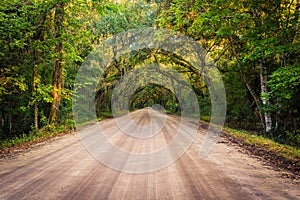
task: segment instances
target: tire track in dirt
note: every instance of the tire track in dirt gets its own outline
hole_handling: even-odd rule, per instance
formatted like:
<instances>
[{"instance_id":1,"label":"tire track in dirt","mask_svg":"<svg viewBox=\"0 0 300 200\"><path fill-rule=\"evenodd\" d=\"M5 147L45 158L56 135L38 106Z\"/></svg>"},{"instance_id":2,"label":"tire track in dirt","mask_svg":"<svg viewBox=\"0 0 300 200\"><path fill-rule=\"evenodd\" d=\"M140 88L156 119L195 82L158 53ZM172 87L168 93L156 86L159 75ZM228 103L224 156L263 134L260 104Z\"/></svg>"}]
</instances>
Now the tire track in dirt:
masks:
<instances>
[{"instance_id":1,"label":"tire track in dirt","mask_svg":"<svg viewBox=\"0 0 300 200\"><path fill-rule=\"evenodd\" d=\"M7 189L11 186L13 188L15 184L15 179L23 179L22 185L27 187L20 187L20 189L14 190L14 194L10 193L11 199L19 199L23 197L19 194L24 194L29 195L34 192L38 188L42 188L55 181L59 177L68 172L68 170L70 167L75 165L77 159L74 159L74 156L80 156L82 159L85 155L78 153L83 150L82 148L74 152L74 148L69 148L76 144L78 147L82 147L77 142L64 149L64 151L60 151L57 155L55 153L51 153L49 157L40 158L33 161L33 165L27 165L21 168L14 174L10 173L10 176L5 176L4 182L2 180L0 188L4 188L3 185L5 185ZM49 163L50 164L45 166L45 163ZM2 192L0 189L0 193Z\"/></svg>"},{"instance_id":2,"label":"tire track in dirt","mask_svg":"<svg viewBox=\"0 0 300 200\"><path fill-rule=\"evenodd\" d=\"M80 199L82 194L88 194L91 196L86 196L83 198L88 199L107 199L112 189L117 182L121 173L121 171L115 170L107 167L102 164L98 163L98 165L87 175L83 181L81 180L78 184L74 184L75 187L68 193L62 198L65 199L75 199L79 198ZM113 134L113 136L117 136L121 135L117 141L117 143L113 144L121 148L124 146L131 147L132 149L133 145L133 141L132 140L129 144L126 139L127 135L118 133L115 134ZM105 184L104 185L101 179L97 179L93 178L96 176L97 177L110 177L109 182L105 182ZM99 192L89 193L90 188L95 187L96 185L97 190L101 191L99 195ZM114 151L112 151L107 154L107 158L112 157L117 153ZM127 160L126 158L123 158L122 162L125 162L120 165L124 165Z\"/></svg>"}]
</instances>

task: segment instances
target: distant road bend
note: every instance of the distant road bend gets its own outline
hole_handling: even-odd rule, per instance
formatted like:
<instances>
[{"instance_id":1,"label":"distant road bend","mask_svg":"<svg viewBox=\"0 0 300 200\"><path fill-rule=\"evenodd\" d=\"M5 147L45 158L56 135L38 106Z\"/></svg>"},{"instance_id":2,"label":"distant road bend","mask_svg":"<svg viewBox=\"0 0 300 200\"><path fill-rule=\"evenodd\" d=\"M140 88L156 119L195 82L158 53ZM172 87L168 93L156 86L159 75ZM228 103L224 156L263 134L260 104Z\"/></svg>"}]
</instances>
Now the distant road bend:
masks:
<instances>
[{"instance_id":1,"label":"distant road bend","mask_svg":"<svg viewBox=\"0 0 300 200\"><path fill-rule=\"evenodd\" d=\"M0 199L100 199L191 199L300 199L300 190L299 185L293 183L290 179L282 178L282 173L273 170L265 166L256 159L240 152L238 147L233 147L222 138L208 157L199 160L199 145L207 130L200 128L194 141L185 153L172 164L157 171L145 173L129 173L106 166L93 157L82 145L80 137L76 134L67 135L48 143L34 147L29 151L20 154L13 158L0 159ZM122 133L113 118L99 122L107 137L119 148L129 152L141 153L161 148L168 144L176 132L176 124L179 120L177 116L164 115L156 111L150 112L157 112L157 120L166 122L164 127L153 137L139 139ZM141 128L149 123L149 109L143 109L131 113L132 118ZM131 163L130 156L122 161L122 165L142 165L146 163ZM93 126L86 128L88 137L95 134ZM113 151L108 155L115 156Z\"/></svg>"}]
</instances>

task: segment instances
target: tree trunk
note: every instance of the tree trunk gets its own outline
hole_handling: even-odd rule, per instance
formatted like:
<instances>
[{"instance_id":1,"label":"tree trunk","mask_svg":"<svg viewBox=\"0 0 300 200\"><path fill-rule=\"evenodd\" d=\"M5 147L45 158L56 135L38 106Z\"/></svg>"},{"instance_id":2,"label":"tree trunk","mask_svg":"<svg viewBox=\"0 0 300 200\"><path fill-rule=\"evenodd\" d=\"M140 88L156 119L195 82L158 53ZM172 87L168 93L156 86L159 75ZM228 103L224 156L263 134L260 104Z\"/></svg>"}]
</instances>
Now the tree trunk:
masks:
<instances>
[{"instance_id":1,"label":"tree trunk","mask_svg":"<svg viewBox=\"0 0 300 200\"><path fill-rule=\"evenodd\" d=\"M34 100L34 124L35 130L38 130L38 108L36 96L37 96L36 91L36 82L37 76L36 69L37 71L36 66L35 64L33 67L33 90L34 98L33 96Z\"/></svg>"},{"instance_id":2,"label":"tree trunk","mask_svg":"<svg viewBox=\"0 0 300 200\"><path fill-rule=\"evenodd\" d=\"M269 100L267 96L268 95L267 82L267 71L265 66L263 62L264 58L263 58L264 56L262 52L261 56L260 65L259 63L260 69L260 75L261 93L262 103L265 108L268 108L269 104ZM264 111L265 125L265 129L266 133L270 133L272 129L272 121L270 112L267 110Z\"/></svg>"},{"instance_id":3,"label":"tree trunk","mask_svg":"<svg viewBox=\"0 0 300 200\"><path fill-rule=\"evenodd\" d=\"M262 114L262 110L261 108L259 99L255 93L255 92L252 88L248 82L246 77L240 66L240 64L237 58L237 55L234 44L234 41L232 37L230 37L228 38L231 46L231 51L232 55L236 58L236 61L240 69L240 73L248 90L253 98L255 102L257 108L261 123L264 129L266 127L264 122Z\"/></svg>"},{"instance_id":4,"label":"tree trunk","mask_svg":"<svg viewBox=\"0 0 300 200\"><path fill-rule=\"evenodd\" d=\"M53 88L52 93L53 100L51 105L50 110L48 121L49 124L53 123L56 121L58 113L61 100L61 94L63 79L63 68L62 47L62 41L61 37L63 29L64 13L64 4L63 2L59 2L56 7L55 11L54 22L55 34L55 38L57 42L54 52L55 56L54 61L54 68L52 84Z\"/></svg>"},{"instance_id":5,"label":"tree trunk","mask_svg":"<svg viewBox=\"0 0 300 200\"><path fill-rule=\"evenodd\" d=\"M12 113L9 113L9 133L12 133Z\"/></svg>"},{"instance_id":6,"label":"tree trunk","mask_svg":"<svg viewBox=\"0 0 300 200\"><path fill-rule=\"evenodd\" d=\"M259 97L255 94L255 92L250 85L247 80L246 76L242 71L241 69L240 72L240 73L248 90L253 98L257 108L259 117L260 117L260 120L263 127L265 129L264 119L262 113L261 107L260 105L260 101Z\"/></svg>"}]
</instances>

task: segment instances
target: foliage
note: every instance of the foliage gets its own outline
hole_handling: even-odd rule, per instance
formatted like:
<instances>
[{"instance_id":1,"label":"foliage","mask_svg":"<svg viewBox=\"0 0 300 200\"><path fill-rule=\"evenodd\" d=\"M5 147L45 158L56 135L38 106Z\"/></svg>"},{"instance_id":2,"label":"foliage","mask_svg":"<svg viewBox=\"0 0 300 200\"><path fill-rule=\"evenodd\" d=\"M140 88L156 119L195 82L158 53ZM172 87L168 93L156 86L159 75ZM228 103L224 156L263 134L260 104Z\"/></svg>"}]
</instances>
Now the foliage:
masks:
<instances>
[{"instance_id":1,"label":"foliage","mask_svg":"<svg viewBox=\"0 0 300 200\"><path fill-rule=\"evenodd\" d=\"M299 88L298 90L300 83L300 65L296 66L288 66L284 68L280 68L273 72L268 83L271 92L270 93L271 97L277 97L278 99L277 103L280 104L286 107L295 106L297 105L292 105L290 104L294 102L294 100L298 100L299 96Z\"/></svg>"},{"instance_id":2,"label":"foliage","mask_svg":"<svg viewBox=\"0 0 300 200\"><path fill-rule=\"evenodd\" d=\"M96 39L100 40L125 31L132 29L146 27L151 27L154 21L157 8L157 6L155 3L147 4L141 0L134 3L129 2L124 4L119 4L107 3L103 9L103 13L98 20L94 21L91 26L92 26L93 33L96 37Z\"/></svg>"},{"instance_id":3,"label":"foliage","mask_svg":"<svg viewBox=\"0 0 300 200\"><path fill-rule=\"evenodd\" d=\"M4 139L0 141L0 149L15 147L26 144L32 144L50 139L51 138L59 136L57 135L67 134L71 131L73 130L72 127L61 126L57 126L57 127L49 125L50 126L46 126L38 131L33 131L28 134L24 134L10 138Z\"/></svg>"},{"instance_id":4,"label":"foliage","mask_svg":"<svg viewBox=\"0 0 300 200\"><path fill-rule=\"evenodd\" d=\"M2 0L0 6L0 140L12 138L17 141L27 140L26 136L34 138L38 130L54 127L74 127L72 116L72 103L73 87L77 71L91 51L100 41L129 29L157 26L178 31L191 37L204 46L208 53L216 62L224 80L227 96L227 126L257 131L262 133L268 117L272 120L272 131L268 133L268 137L294 145L299 145L300 116L299 97L300 72L299 57L300 52L299 13L295 0L274 1L248 0L239 1L213 0L209 1L199 0L136 1L119 4L96 0L30 0L26 1L14 0ZM110 97L117 81L127 72L148 63L158 63L171 67L181 73L191 84L198 97L202 118L210 119L211 100L202 77L197 74L191 65L176 55L162 50L142 49L122 56L111 64L99 84L100 88L97 92L96 105L98 116L102 118L110 115ZM158 103L164 105L169 113L180 113L178 103L173 93L166 88L149 83L136 91L129 101L132 110ZM53 124L49 124L51 109L56 98L55 94L61 95L61 99L55 107L57 114ZM58 5L63 5L62 22L55 18ZM56 66L60 66L59 76L55 76ZM56 87L55 82L59 82L62 87Z\"/></svg>"},{"instance_id":5,"label":"foliage","mask_svg":"<svg viewBox=\"0 0 300 200\"><path fill-rule=\"evenodd\" d=\"M267 123L266 119L274 121L269 137L277 138L284 130L299 130L299 63L299 11L296 7L296 1L266 1L254 0L235 1L215 0L211 1L197 0L190 0L184 1L174 0L165 2L164 8L157 19L159 26L176 30L188 35L198 41L217 62L224 78L226 88L228 108L227 123L238 128L253 129L262 132Z\"/></svg>"},{"instance_id":6,"label":"foliage","mask_svg":"<svg viewBox=\"0 0 300 200\"><path fill-rule=\"evenodd\" d=\"M65 5L65 20L63 30L59 38L55 37L54 20L54 12L55 8L61 1L52 0L47 2L41 1L20 1L16 0L12 1L5 0L0 3L0 42L1 46L0 55L1 56L0 63L0 101L1 105L0 114L0 138L11 137L17 136L29 132L33 129L47 125L50 105L53 100L53 84L54 59L58 56L53 50L58 41L63 41L63 62L64 68L62 72L63 84L62 93L62 104L60 107L60 119L55 123L62 124L67 123L72 118L71 114L71 101L72 89L77 70L84 58L92 47L92 38L87 27L90 22L98 16L93 10L93 6L100 4L96 2L93 5L84 0L74 1L64 1ZM33 125L36 117L37 124Z\"/></svg>"}]
</instances>

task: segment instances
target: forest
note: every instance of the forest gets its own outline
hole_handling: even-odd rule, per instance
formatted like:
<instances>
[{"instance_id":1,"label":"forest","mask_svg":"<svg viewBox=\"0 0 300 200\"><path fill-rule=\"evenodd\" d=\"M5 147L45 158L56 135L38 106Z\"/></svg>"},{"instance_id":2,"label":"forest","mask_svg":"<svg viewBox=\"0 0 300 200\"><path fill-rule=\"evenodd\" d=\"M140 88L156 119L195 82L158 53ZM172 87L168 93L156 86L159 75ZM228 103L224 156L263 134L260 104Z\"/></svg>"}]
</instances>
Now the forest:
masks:
<instances>
[{"instance_id":1,"label":"forest","mask_svg":"<svg viewBox=\"0 0 300 200\"><path fill-rule=\"evenodd\" d=\"M225 85L227 106L226 127L253 132L281 143L300 147L300 39L299 28L300 2L295 0L184 0L151 0L123 1L119 2L99 0L2 0L0 6L0 140L4 141L9 139L39 135L43 131L61 132L75 129L72 108L72 99L77 72L87 57L102 41L132 29L152 27L176 31L191 38L202 46L213 60L221 74ZM115 60L108 68L100 82L95 98L95 108L100 119L111 116L111 101L112 91L118 81L129 71L138 67L143 63L158 63L173 68L185 77L196 93L201 114L201 120L209 121L211 112L211 99L204 79L191 64L176 54L159 49L140 49L122 56ZM158 104L162 105L169 114L180 114L180 105L173 92L157 84L147 84L134 92L130 99L130 109L134 110Z\"/></svg>"}]
</instances>

